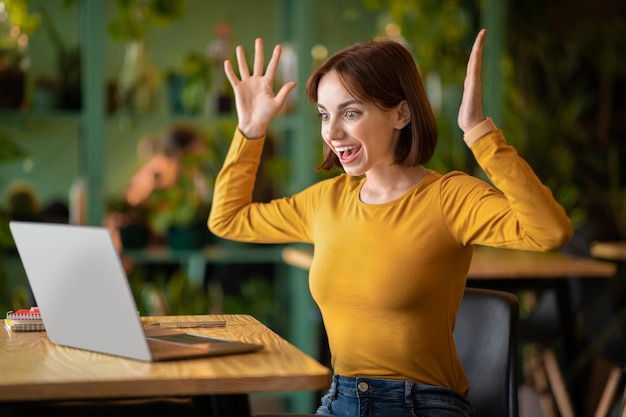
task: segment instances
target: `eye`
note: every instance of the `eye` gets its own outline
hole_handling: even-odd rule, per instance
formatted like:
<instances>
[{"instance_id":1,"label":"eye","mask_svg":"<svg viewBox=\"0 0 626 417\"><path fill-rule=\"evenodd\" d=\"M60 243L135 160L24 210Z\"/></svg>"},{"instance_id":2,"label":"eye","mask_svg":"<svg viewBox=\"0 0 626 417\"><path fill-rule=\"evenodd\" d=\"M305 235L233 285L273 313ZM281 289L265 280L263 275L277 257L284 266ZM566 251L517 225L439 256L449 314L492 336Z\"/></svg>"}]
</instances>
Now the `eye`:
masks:
<instances>
[{"instance_id":1,"label":"eye","mask_svg":"<svg viewBox=\"0 0 626 417\"><path fill-rule=\"evenodd\" d=\"M352 120L358 118L360 114L361 113L355 110L347 110L345 113L345 117L350 120Z\"/></svg>"},{"instance_id":2,"label":"eye","mask_svg":"<svg viewBox=\"0 0 626 417\"><path fill-rule=\"evenodd\" d=\"M327 121L329 118L329 116L327 112L320 111L319 114L320 117L322 121Z\"/></svg>"}]
</instances>

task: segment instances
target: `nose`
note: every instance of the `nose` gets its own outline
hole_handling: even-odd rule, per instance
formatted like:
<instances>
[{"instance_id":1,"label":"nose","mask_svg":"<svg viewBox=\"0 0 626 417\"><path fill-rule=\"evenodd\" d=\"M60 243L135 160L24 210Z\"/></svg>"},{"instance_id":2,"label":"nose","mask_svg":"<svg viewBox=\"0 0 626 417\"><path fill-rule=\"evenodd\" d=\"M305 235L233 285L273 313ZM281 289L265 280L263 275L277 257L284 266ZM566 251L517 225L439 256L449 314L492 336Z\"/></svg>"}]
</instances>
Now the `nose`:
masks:
<instances>
[{"instance_id":1,"label":"nose","mask_svg":"<svg viewBox=\"0 0 626 417\"><path fill-rule=\"evenodd\" d=\"M343 136L344 132L339 120L337 118L333 118L322 125L322 135L326 140L330 141L335 139L339 139Z\"/></svg>"}]
</instances>

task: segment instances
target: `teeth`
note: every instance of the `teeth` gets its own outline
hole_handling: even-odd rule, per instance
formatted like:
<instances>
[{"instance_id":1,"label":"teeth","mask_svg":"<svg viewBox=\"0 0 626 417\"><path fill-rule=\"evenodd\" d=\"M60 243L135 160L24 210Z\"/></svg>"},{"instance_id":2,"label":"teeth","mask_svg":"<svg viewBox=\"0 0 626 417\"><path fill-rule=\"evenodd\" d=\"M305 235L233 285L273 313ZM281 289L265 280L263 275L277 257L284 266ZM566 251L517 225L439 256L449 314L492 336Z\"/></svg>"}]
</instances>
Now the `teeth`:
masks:
<instances>
[{"instance_id":1,"label":"teeth","mask_svg":"<svg viewBox=\"0 0 626 417\"><path fill-rule=\"evenodd\" d=\"M335 147L336 151L341 152L343 152L351 150L357 148L357 145L350 145L352 146Z\"/></svg>"}]
</instances>

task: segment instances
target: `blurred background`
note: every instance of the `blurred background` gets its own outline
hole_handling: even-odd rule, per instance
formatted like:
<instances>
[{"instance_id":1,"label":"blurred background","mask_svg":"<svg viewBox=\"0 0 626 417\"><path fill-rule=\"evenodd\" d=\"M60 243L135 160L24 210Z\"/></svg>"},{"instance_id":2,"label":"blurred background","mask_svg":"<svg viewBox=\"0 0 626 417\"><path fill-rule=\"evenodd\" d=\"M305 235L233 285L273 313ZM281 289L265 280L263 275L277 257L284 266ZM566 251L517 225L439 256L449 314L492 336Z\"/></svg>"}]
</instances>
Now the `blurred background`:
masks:
<instances>
[{"instance_id":1,"label":"blurred background","mask_svg":"<svg viewBox=\"0 0 626 417\"><path fill-rule=\"evenodd\" d=\"M216 266L206 262L190 265L189 255L208 245L221 244L204 227L211 201L212 185L236 124L231 90L223 75L222 62L233 57L235 45L244 44L250 57L256 36L285 46L278 80L299 82L283 113L272 125L255 199L263 200L300 190L321 178L313 169L321 160L321 145L314 107L307 103L303 90L308 75L324 58L343 47L366 38L389 37L409 45L419 67L439 123L440 141L430 168L443 172L459 169L484 178L466 147L456 123L468 55L476 33L484 26L488 29L483 71L485 109L566 209L577 231L567 250L586 255L591 242L626 238L626 27L626 2L619 0L123 0L0 0L0 247L0 311L24 307L33 302L7 228L10 219L106 225L115 230L142 313L203 313L209 311L249 311L277 328L289 328L288 319L273 302L287 291L276 285L276 277L293 273L282 269L279 255L243 245L250 255L222 261ZM164 259L155 260L150 248L158 248ZM181 229L194 229L192 238ZM168 172L177 173L169 183Z\"/></svg>"},{"instance_id":2,"label":"blurred background","mask_svg":"<svg viewBox=\"0 0 626 417\"><path fill-rule=\"evenodd\" d=\"M0 119L0 190L6 199L12 184L19 180L30 184L42 210L55 202L70 205L69 194L73 185L84 185L88 202L85 222L100 223L110 202L121 196L131 177L149 157L151 142L182 121L203 130L211 149L210 163L217 165L235 123L230 90L223 77L222 63L239 43L252 50L254 37L264 37L269 45L280 42L287 47L280 76L301 81L284 116L273 129L276 156L270 177L280 192L294 191L315 180L311 167L318 161L318 129L307 120L315 110L302 102L302 84L316 63L343 46L369 37L388 36L406 42L414 53L440 122L441 138L437 155L431 165L433 169L477 171L471 157L463 146L455 123L467 56L475 34L482 26L489 29L484 73L486 110L506 132L507 139L519 150L565 206L576 226L602 223L619 238L626 232L626 197L622 185L624 177L624 79L626 65L620 57L626 51L625 4L616 0L536 1L387 0L291 1L283 0L245 1L143 0L82 2L77 0L6 0L0 4ZM295 164L289 152L302 154L313 149L309 164ZM287 140L295 125L299 135Z\"/></svg>"}]
</instances>

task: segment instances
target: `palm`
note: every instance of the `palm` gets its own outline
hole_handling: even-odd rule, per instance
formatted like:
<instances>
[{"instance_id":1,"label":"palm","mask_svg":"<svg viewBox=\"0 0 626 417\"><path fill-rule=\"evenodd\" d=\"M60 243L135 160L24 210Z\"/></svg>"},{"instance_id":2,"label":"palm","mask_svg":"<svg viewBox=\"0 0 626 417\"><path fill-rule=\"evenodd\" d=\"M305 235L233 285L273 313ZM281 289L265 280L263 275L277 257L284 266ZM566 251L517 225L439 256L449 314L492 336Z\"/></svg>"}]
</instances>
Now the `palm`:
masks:
<instances>
[{"instance_id":1,"label":"palm","mask_svg":"<svg viewBox=\"0 0 626 417\"><path fill-rule=\"evenodd\" d=\"M245 118L257 119L260 122L271 120L278 112L282 105L277 99L273 91L273 83L265 77L250 77L240 81L238 85L234 87L237 111L240 116L249 115Z\"/></svg>"},{"instance_id":2,"label":"palm","mask_svg":"<svg viewBox=\"0 0 626 417\"><path fill-rule=\"evenodd\" d=\"M252 75L250 72L242 46L237 47L236 52L239 69L239 78L235 73L230 61L225 61L225 73L234 91L239 128L246 137L253 138L263 136L270 122L279 112L283 106L288 94L295 86L294 82L285 83L275 95L274 90L274 80L280 57L281 49L279 45L275 47L272 56L264 74L264 54L263 43L261 39L257 39L255 43L255 55Z\"/></svg>"}]
</instances>

